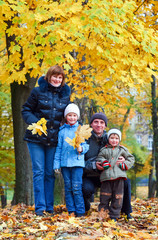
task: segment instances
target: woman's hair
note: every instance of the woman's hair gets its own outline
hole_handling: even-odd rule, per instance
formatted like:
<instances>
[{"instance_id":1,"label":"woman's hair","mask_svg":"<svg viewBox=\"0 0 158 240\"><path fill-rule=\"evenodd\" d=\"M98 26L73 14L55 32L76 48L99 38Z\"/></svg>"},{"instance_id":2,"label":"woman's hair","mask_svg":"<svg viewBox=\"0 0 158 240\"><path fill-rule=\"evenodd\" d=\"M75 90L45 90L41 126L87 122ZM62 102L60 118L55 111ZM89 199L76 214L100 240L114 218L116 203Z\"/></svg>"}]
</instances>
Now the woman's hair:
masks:
<instances>
[{"instance_id":1,"label":"woman's hair","mask_svg":"<svg viewBox=\"0 0 158 240\"><path fill-rule=\"evenodd\" d=\"M65 82L65 74L63 69L61 69L63 68L57 65L50 67L47 72L45 78L47 82L49 82L52 75L60 75L61 74L63 78L61 85L62 86L64 86Z\"/></svg>"}]
</instances>

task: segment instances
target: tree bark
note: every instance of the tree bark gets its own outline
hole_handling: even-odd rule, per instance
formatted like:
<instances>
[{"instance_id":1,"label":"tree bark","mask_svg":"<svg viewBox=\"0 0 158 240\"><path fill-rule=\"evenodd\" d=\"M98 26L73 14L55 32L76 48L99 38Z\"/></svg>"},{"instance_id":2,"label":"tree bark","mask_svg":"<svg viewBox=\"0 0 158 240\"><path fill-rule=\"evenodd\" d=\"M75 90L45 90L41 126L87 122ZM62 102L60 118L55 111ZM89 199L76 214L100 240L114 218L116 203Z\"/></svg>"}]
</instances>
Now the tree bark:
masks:
<instances>
[{"instance_id":1,"label":"tree bark","mask_svg":"<svg viewBox=\"0 0 158 240\"><path fill-rule=\"evenodd\" d=\"M22 118L21 112L22 106L27 99L29 95L31 90L35 84L35 79L30 78L29 74L26 74L27 82L26 84L19 84L16 82L11 83L10 88L11 86L11 99L12 111L13 125L14 143L15 157L16 177L14 195L12 202L12 204L24 203L28 205L33 205L33 194L32 169L31 162L26 143L23 139L25 132L26 128L26 124L24 122ZM10 47L12 43L16 44L15 35L9 35L7 30L11 28L12 24L12 20L5 21L7 25L6 34L6 44L8 55L8 60L11 54L10 51ZM20 70L24 67L22 59L23 55L23 50L22 47L20 51L21 57L21 61Z\"/></svg>"},{"instance_id":2,"label":"tree bark","mask_svg":"<svg viewBox=\"0 0 158 240\"><path fill-rule=\"evenodd\" d=\"M26 142L23 140L26 128L27 127L22 118L21 112L22 108L22 106L27 99L30 94L30 92L36 82L31 79L28 79L28 81L26 85L20 84L20 86L17 82L13 82L11 85L11 101L12 107L13 125L14 139L15 159L16 179L15 186L15 190L13 204L24 203L27 205L32 205L33 203L33 188L32 173L32 169L31 162Z\"/></svg>"},{"instance_id":3,"label":"tree bark","mask_svg":"<svg viewBox=\"0 0 158 240\"><path fill-rule=\"evenodd\" d=\"M7 204L7 199L3 188L1 184L0 186L0 190L1 202L1 207L4 208Z\"/></svg>"},{"instance_id":4,"label":"tree bark","mask_svg":"<svg viewBox=\"0 0 158 240\"><path fill-rule=\"evenodd\" d=\"M158 123L157 110L157 106L156 89L156 80L155 76L152 75L152 78L153 80L151 84L151 88L152 104L152 116L153 134L153 143L152 158L152 162L151 164L153 168L155 165L156 171L156 186L155 188L156 192L156 196L158 196L158 126L157 121ZM149 175L149 192L148 194L149 198L154 197L153 187L155 183L155 181L153 181L153 169L152 169Z\"/></svg>"}]
</instances>

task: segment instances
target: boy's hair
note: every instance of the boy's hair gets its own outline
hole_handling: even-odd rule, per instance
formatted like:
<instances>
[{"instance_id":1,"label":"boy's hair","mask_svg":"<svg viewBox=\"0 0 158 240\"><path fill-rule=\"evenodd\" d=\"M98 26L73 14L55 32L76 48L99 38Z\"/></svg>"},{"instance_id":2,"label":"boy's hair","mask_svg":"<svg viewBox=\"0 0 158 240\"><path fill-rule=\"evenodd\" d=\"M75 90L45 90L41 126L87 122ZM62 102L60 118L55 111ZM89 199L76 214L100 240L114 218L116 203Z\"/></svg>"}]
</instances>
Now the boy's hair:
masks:
<instances>
[{"instance_id":1,"label":"boy's hair","mask_svg":"<svg viewBox=\"0 0 158 240\"><path fill-rule=\"evenodd\" d=\"M110 136L112 134L117 134L119 137L121 142L121 131L119 129L113 128L111 129L107 132L107 136L108 140Z\"/></svg>"},{"instance_id":2,"label":"boy's hair","mask_svg":"<svg viewBox=\"0 0 158 240\"><path fill-rule=\"evenodd\" d=\"M60 75L61 74L63 78L62 81L61 86L64 86L65 82L65 74L63 69L61 69L63 68L57 65L53 65L55 66L50 67L47 72L45 78L47 82L49 82L52 75Z\"/></svg>"}]
</instances>

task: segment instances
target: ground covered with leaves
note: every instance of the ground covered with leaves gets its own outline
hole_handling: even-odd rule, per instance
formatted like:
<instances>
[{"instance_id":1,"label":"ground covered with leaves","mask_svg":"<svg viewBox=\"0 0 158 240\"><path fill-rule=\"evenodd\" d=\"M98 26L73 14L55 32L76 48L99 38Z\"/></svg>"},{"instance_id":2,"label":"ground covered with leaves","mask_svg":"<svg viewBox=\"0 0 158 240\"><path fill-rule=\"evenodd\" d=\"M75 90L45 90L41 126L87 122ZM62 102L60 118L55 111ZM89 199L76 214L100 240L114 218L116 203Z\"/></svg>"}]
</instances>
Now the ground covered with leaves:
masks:
<instances>
[{"instance_id":1,"label":"ground covered with leaves","mask_svg":"<svg viewBox=\"0 0 158 240\"><path fill-rule=\"evenodd\" d=\"M158 198L153 198L155 199L145 200L137 199L132 201L133 211L132 216L134 218L128 221L125 216L121 216L116 223L108 218L108 214L106 212L102 212L98 213L98 203L93 203L91 209L85 217L75 218L73 215L69 216L64 205L55 206L55 214L51 215L45 214L44 217L37 217L34 213L34 207L28 207L22 204L17 205L13 207L9 206L4 209L0 209L0 239L16 239L20 240L29 239L42 239L46 240L53 239L59 240L63 239L86 240L108 240L112 239L116 240L123 239L132 239L136 240L138 239L142 240L153 239L158 239Z\"/></svg>"}]
</instances>

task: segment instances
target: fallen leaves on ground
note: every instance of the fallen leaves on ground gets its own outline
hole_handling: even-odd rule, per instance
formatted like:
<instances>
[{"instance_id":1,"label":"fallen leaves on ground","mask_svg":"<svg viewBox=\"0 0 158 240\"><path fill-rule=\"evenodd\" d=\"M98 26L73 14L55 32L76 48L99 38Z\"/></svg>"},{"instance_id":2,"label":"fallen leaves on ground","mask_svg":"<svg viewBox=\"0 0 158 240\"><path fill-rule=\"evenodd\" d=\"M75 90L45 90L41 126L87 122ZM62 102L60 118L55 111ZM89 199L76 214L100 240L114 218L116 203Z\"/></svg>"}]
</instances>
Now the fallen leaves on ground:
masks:
<instances>
[{"instance_id":1,"label":"fallen leaves on ground","mask_svg":"<svg viewBox=\"0 0 158 240\"><path fill-rule=\"evenodd\" d=\"M139 240L158 239L158 198L153 198L155 199L145 200L137 199L132 201L133 213L132 212L133 219L127 220L126 216L121 216L116 223L115 221L109 219L107 211L102 212L98 213L98 203L91 203L91 209L85 217L76 218L75 216L68 214L64 205L55 206L55 210L54 215L46 214L42 217L36 216L34 213L34 208L30 206L26 206L23 204L19 204L15 206L8 206L4 209L0 209L0 239L15 239L19 240L34 239L41 239L48 240L52 239L59 240L63 239L84 240L118 240L122 239Z\"/></svg>"}]
</instances>

